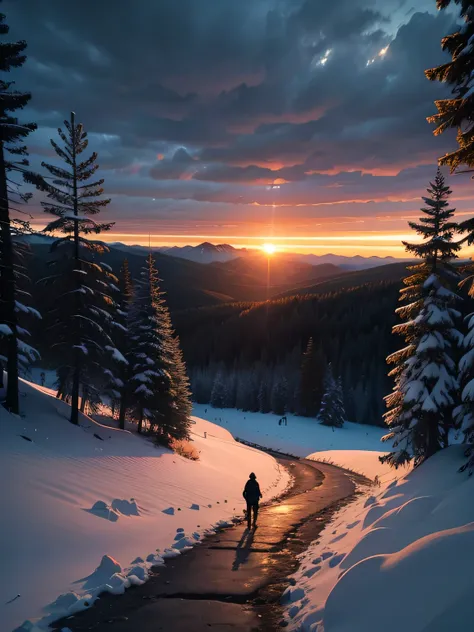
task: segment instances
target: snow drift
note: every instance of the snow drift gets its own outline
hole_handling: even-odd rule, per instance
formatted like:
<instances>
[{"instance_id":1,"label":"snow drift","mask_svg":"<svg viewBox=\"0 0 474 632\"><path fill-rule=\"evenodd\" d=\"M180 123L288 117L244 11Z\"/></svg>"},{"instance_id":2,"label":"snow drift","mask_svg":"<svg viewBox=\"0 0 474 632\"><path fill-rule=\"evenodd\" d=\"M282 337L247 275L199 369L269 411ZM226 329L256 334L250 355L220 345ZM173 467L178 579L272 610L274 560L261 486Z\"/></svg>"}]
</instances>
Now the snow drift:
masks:
<instances>
[{"instance_id":1,"label":"snow drift","mask_svg":"<svg viewBox=\"0 0 474 632\"><path fill-rule=\"evenodd\" d=\"M465 460L462 446L454 446L437 454L420 467L403 478L374 489L341 511L333 522L326 527L318 543L314 543L302 557L300 569L295 575L296 584L283 595L288 607L289 629L314 632L397 632L463 632L470 628L474 607L470 596L474 589L471 554L474 544L474 478L458 473L458 468Z\"/></svg>"},{"instance_id":2,"label":"snow drift","mask_svg":"<svg viewBox=\"0 0 474 632\"><path fill-rule=\"evenodd\" d=\"M0 406L0 505L2 509L0 551L0 629L7 631L21 625L25 619L42 619L41 626L54 619L89 606L101 590L120 593L130 585L146 581L149 566L163 563L166 558L178 555L197 543L215 525L230 520L243 511L242 487L250 471L255 470L266 500L282 492L289 482L289 476L272 457L235 442L227 431L206 421L194 418L192 439L201 459L196 462L187 460L136 435L98 424L86 417L81 417L80 427L67 422L69 407L54 397L48 389L21 382L22 418L10 415Z\"/></svg>"},{"instance_id":3,"label":"snow drift","mask_svg":"<svg viewBox=\"0 0 474 632\"><path fill-rule=\"evenodd\" d=\"M281 450L299 457L306 457L310 452L332 450L349 450L380 451L382 445L380 441L382 436L387 433L385 428L346 422L342 428L333 428L322 425L314 418L308 418L287 414L288 425L278 426L280 416L270 413L264 414L260 413L244 412L234 409L215 409L208 405L195 404L193 410L196 415L217 424L231 432L233 436L267 447Z\"/></svg>"}]
</instances>

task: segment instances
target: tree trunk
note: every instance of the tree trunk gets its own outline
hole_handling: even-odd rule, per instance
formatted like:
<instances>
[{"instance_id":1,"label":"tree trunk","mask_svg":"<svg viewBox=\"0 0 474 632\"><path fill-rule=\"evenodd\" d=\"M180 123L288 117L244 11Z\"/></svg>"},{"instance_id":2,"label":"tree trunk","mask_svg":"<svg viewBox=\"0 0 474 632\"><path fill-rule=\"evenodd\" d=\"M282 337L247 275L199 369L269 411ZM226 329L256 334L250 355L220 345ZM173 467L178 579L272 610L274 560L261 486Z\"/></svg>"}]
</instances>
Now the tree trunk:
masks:
<instances>
[{"instance_id":1,"label":"tree trunk","mask_svg":"<svg viewBox=\"0 0 474 632\"><path fill-rule=\"evenodd\" d=\"M72 407L70 420L73 424L78 425L79 398L80 380L80 355L81 351L76 347L74 350L73 374L72 397L71 407ZM73 193L74 215L78 215L77 200L77 186L76 163L75 123L75 116L73 112L71 114L71 124L72 132L71 132L73 167ZM80 269L79 256L79 230L78 221L74 221L74 257L76 261L76 268ZM74 345L80 345L80 326L79 321L76 317L74 320ZM80 313L81 304L79 292L75 292L76 313ZM79 285L78 280L75 284Z\"/></svg>"},{"instance_id":2,"label":"tree trunk","mask_svg":"<svg viewBox=\"0 0 474 632\"><path fill-rule=\"evenodd\" d=\"M124 392L122 392L120 401L119 416L119 428L123 430L125 429L125 419L127 407L126 397Z\"/></svg>"},{"instance_id":3,"label":"tree trunk","mask_svg":"<svg viewBox=\"0 0 474 632\"><path fill-rule=\"evenodd\" d=\"M439 436L437 429L437 419L429 419L427 422L427 433L426 458L433 456L440 448Z\"/></svg>"},{"instance_id":4,"label":"tree trunk","mask_svg":"<svg viewBox=\"0 0 474 632\"><path fill-rule=\"evenodd\" d=\"M80 407L80 412L83 413L85 412L86 405L87 399L87 394L84 388L82 390L81 404Z\"/></svg>"},{"instance_id":5,"label":"tree trunk","mask_svg":"<svg viewBox=\"0 0 474 632\"><path fill-rule=\"evenodd\" d=\"M140 433L142 432L143 424L143 410L141 406L140 408L138 426L138 433Z\"/></svg>"},{"instance_id":6,"label":"tree trunk","mask_svg":"<svg viewBox=\"0 0 474 632\"><path fill-rule=\"evenodd\" d=\"M10 225L6 168L5 166L3 142L0 142L0 230L1 240L0 263L0 288L1 308L0 313L5 323L12 330L12 335L6 336L7 362L7 389L5 407L14 414L19 414L18 367L17 326L17 317L15 309L15 287L14 264L14 253Z\"/></svg>"},{"instance_id":7,"label":"tree trunk","mask_svg":"<svg viewBox=\"0 0 474 632\"><path fill-rule=\"evenodd\" d=\"M79 360L77 350L75 350L76 354L76 359L74 364L74 368L72 388L71 413L70 422L75 425L78 425L79 421L79 399L80 377Z\"/></svg>"}]
</instances>

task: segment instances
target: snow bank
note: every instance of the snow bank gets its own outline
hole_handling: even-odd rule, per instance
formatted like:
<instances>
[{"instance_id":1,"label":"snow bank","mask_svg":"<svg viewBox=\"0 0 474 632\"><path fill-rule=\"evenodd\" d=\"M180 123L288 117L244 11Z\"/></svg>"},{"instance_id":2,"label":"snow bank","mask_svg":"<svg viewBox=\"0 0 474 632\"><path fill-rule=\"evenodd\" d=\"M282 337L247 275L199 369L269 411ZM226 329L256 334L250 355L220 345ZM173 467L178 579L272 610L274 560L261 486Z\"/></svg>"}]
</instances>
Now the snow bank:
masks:
<instances>
[{"instance_id":1,"label":"snow bank","mask_svg":"<svg viewBox=\"0 0 474 632\"><path fill-rule=\"evenodd\" d=\"M375 488L341 511L322 533L318 544L314 543L301 557L301 565L294 577L296 584L288 589L283 597L287 604L288 629L315 632L378 632L383 628L384 632L462 632L469 629L474 610L470 596L474 588L471 554L474 544L474 478L456 472L464 460L462 447L454 446L436 455L416 470L402 478Z\"/></svg>"},{"instance_id":2,"label":"snow bank","mask_svg":"<svg viewBox=\"0 0 474 632\"><path fill-rule=\"evenodd\" d=\"M395 470L386 464L380 464L379 457L387 453L383 452L360 450L326 450L328 451L316 452L309 455L306 457L311 460L320 461L333 464L363 475L373 480L377 477L380 482L390 482L396 478L400 478L400 473L407 473L412 469L408 466L404 469Z\"/></svg>"},{"instance_id":3,"label":"snow bank","mask_svg":"<svg viewBox=\"0 0 474 632\"><path fill-rule=\"evenodd\" d=\"M69 407L51 395L49 390L21 382L22 418L10 415L0 406L0 505L2 509L0 548L0 629L8 631L22 624L25 619L43 618L41 624L90 606L101 591L120 593L131 585L146 581L149 567L186 551L217 525L230 522L243 511L242 488L250 471L256 471L266 500L281 492L288 484L289 476L272 457L235 442L228 431L204 420L193 418L192 437L201 459L196 462L187 460L136 435L99 424L86 417L82 417L78 428L68 422Z\"/></svg>"},{"instance_id":4,"label":"snow bank","mask_svg":"<svg viewBox=\"0 0 474 632\"><path fill-rule=\"evenodd\" d=\"M310 452L332 450L351 450L380 451L381 443L381 437L386 433L386 429L377 427L346 422L343 428L335 429L320 424L315 419L300 417L293 415L287 414L288 426L279 426L278 422L281 417L270 413L266 414L245 412L234 409L215 409L208 405L194 404L194 413L200 417L208 420L229 430L232 435L263 446L288 452L296 456L305 457Z\"/></svg>"}]
</instances>

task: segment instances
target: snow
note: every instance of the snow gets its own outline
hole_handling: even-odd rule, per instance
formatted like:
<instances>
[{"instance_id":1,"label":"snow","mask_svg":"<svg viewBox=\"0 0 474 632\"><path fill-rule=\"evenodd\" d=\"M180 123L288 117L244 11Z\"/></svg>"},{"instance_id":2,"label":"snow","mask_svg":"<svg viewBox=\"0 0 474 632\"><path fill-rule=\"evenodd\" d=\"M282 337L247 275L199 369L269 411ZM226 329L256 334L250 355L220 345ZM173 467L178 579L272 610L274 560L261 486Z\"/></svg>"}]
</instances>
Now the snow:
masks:
<instances>
[{"instance_id":1,"label":"snow","mask_svg":"<svg viewBox=\"0 0 474 632\"><path fill-rule=\"evenodd\" d=\"M465 460L462 446L454 446L437 454L413 471L394 479L399 473L393 471L391 483L388 479L379 487L373 487L354 502L340 511L300 559L301 565L293 578L293 585L284 594L288 629L303 632L395 632L463 632L468 629L474 610L470 596L474 588L474 578L470 553L474 544L474 478L457 472ZM382 478L384 474L382 469L377 474Z\"/></svg>"},{"instance_id":2,"label":"snow","mask_svg":"<svg viewBox=\"0 0 474 632\"><path fill-rule=\"evenodd\" d=\"M308 459L330 463L363 475L373 480L377 477L380 482L390 481L400 476L400 471L404 472L408 472L410 468L406 467L405 469L396 471L387 464L381 464L378 458L387 453L380 451L350 450L327 450L329 451L316 452L307 456Z\"/></svg>"},{"instance_id":3,"label":"snow","mask_svg":"<svg viewBox=\"0 0 474 632\"><path fill-rule=\"evenodd\" d=\"M278 422L281 416L269 413L268 414L245 412L234 409L216 409L204 404L195 404L193 410L196 415L228 429L234 436L267 447L281 450L296 456L304 457L315 451L335 450L357 450L380 451L381 443L381 438L386 432L386 428L365 425L346 422L343 428L333 428L321 425L315 418L308 418L287 414L288 426L279 426Z\"/></svg>"},{"instance_id":4,"label":"snow","mask_svg":"<svg viewBox=\"0 0 474 632\"><path fill-rule=\"evenodd\" d=\"M129 364L127 360L119 350L115 348L110 346L106 346L105 348L109 351L110 351L114 360L120 363L127 364Z\"/></svg>"},{"instance_id":5,"label":"snow","mask_svg":"<svg viewBox=\"0 0 474 632\"><path fill-rule=\"evenodd\" d=\"M4 336L12 335L12 331L10 327L8 325L4 324L0 324L0 335L6 335Z\"/></svg>"},{"instance_id":6,"label":"snow","mask_svg":"<svg viewBox=\"0 0 474 632\"><path fill-rule=\"evenodd\" d=\"M150 565L184 553L217 525L230 523L234 516L243 516L242 489L250 471L256 471L265 501L282 492L288 486L289 476L271 456L235 442L227 430L199 418L193 417L192 439L201 459L196 462L187 460L134 434L102 425L83 415L79 427L68 423L69 406L55 398L54 391L21 380L22 417L13 416L0 407L0 463L2 520L0 546L0 618L2 630L12 630L28 619L44 629L49 621L89 606L103 590L119 594L129 586L145 581ZM55 377L46 372L46 383L50 385ZM185 536L174 540L179 532Z\"/></svg>"}]
</instances>

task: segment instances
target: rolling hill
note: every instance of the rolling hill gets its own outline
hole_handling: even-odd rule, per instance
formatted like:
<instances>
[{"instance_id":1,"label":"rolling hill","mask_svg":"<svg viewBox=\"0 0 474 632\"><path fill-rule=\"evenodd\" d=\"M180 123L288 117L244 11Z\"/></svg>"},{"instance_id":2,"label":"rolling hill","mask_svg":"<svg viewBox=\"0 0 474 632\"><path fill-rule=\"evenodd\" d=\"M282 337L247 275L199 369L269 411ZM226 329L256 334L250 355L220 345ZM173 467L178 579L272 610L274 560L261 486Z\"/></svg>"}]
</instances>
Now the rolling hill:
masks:
<instances>
[{"instance_id":1,"label":"rolling hill","mask_svg":"<svg viewBox=\"0 0 474 632\"><path fill-rule=\"evenodd\" d=\"M376 284L382 282L393 283L400 282L405 275L410 262L398 262L363 270L345 272L335 277L312 284L305 285L285 291L272 298L280 298L289 297L296 294L301 296L326 294L343 290L347 290L369 284Z\"/></svg>"},{"instance_id":2,"label":"rolling hill","mask_svg":"<svg viewBox=\"0 0 474 632\"><path fill-rule=\"evenodd\" d=\"M256 302L266 300L275 294L286 292L302 284L315 283L342 273L337 266L330 265L314 266L297 262L281 262L276 259L271 261L269 277L267 258L260 254L253 257L236 259L224 263L203 264L167 255L155 250L151 253L155 259L169 307L173 311L196 307L210 306L233 302L246 301ZM147 255L146 249L120 249L112 246L109 251L100 256L100 260L111 266L115 273L119 271L124 259L128 260L132 277L137 277ZM36 281L50 274L47 263L51 259L49 242L35 241L30 244L33 254L31 269L32 280Z\"/></svg>"}]
</instances>

